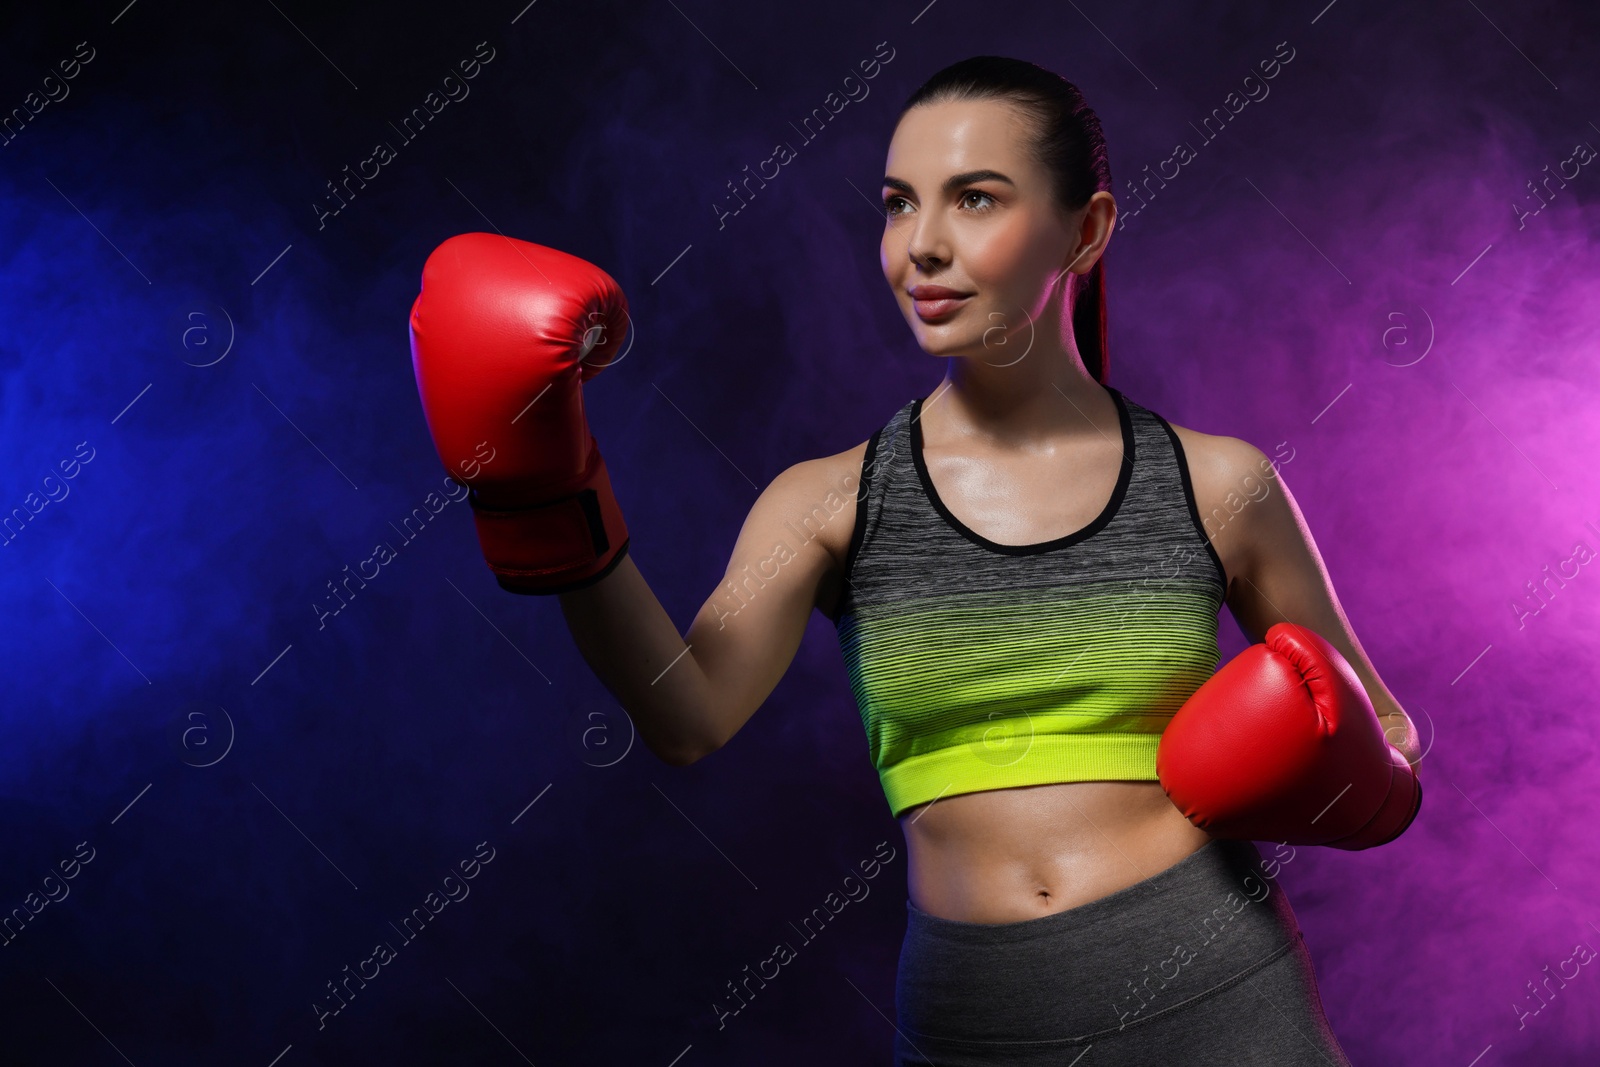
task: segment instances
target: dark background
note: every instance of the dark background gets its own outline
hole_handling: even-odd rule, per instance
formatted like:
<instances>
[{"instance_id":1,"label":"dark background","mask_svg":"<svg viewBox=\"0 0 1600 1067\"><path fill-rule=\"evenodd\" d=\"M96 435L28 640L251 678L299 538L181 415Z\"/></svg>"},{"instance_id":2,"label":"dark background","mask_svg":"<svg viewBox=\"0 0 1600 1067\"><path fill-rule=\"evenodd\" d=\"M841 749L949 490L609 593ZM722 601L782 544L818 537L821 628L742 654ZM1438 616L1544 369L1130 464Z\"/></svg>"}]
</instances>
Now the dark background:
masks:
<instances>
[{"instance_id":1,"label":"dark background","mask_svg":"<svg viewBox=\"0 0 1600 1067\"><path fill-rule=\"evenodd\" d=\"M1358 635L1429 746L1423 815L1399 843L1364 854L1302 848L1281 876L1312 948L1330 1021L1357 1064L1590 1063L1600 1038L1596 968L1532 994L1581 945L1598 946L1594 701L1600 582L1574 556L1597 547L1596 177L1585 165L1538 210L1528 186L1600 136L1593 6L1475 0L1418 4L737 4L724 2L208 5L118 1L6 11L0 41L0 115L24 108L0 143L0 372L4 409L0 515L59 497L10 529L0 550L7 675L0 736L0 914L21 914L0 950L0 1062L28 1064L794 1064L887 1062L905 895L905 848L871 768L831 625L815 615L798 658L759 715L719 754L681 770L653 758L575 650L554 600L502 593L481 561L465 504L450 504L320 628L315 603L443 482L412 378L406 319L426 254L452 233L487 229L550 245L601 264L628 292L636 331L630 355L584 390L633 537L631 554L681 629L715 588L744 515L766 482L792 463L855 446L945 370L913 343L878 270L876 194L897 107L928 74L971 53L1023 56L1076 81L1103 119L1124 217L1107 257L1113 385L1177 423L1295 455L1284 467ZM494 56L411 141L395 126L483 43ZM1195 128L1284 43L1294 58L1211 140ZM799 952L743 1011L717 1022L727 985L788 940ZM786 140L798 154L740 213L717 222L728 186ZM794 129L886 42L894 57L809 141ZM397 153L335 216L314 207L383 140ZM337 1016L327 987L385 940L397 953ZM1197 155L1139 210L1127 186L1181 142ZM871 890L803 943L792 925L849 885ZM407 942L394 927L446 884L470 889ZM883 843L894 855L871 882L847 882ZM478 850L493 857L469 883L444 881ZM1245 642L1225 615L1223 656Z\"/></svg>"}]
</instances>

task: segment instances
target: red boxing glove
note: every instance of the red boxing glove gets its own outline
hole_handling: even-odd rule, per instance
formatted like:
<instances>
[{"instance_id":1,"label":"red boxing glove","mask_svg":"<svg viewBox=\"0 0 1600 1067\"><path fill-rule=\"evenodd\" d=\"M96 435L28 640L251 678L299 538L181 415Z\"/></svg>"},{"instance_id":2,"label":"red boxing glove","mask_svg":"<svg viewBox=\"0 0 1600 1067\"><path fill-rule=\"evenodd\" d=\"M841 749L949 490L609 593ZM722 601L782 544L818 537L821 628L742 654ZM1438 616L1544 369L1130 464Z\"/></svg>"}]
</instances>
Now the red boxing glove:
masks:
<instances>
[{"instance_id":1,"label":"red boxing glove","mask_svg":"<svg viewBox=\"0 0 1600 1067\"><path fill-rule=\"evenodd\" d=\"M411 349L418 390L437 452L450 475L467 484L483 554L502 588L520 594L554 594L588 586L608 574L625 553L629 537L601 455L584 417L580 386L616 358L628 329L626 298L614 279L593 264L551 248L495 234L467 233L445 240L428 258L410 318Z\"/></svg>"},{"instance_id":2,"label":"red boxing glove","mask_svg":"<svg viewBox=\"0 0 1600 1067\"><path fill-rule=\"evenodd\" d=\"M1157 753L1157 774L1169 798L1196 826L1217 837L1363 849L1391 842L1412 823L1421 805L1421 785L1405 757L1386 740L1379 720L1356 674L1341 654L1313 630L1282 621L1269 628L1263 642L1244 650L1197 689L1165 728Z\"/></svg>"}]
</instances>

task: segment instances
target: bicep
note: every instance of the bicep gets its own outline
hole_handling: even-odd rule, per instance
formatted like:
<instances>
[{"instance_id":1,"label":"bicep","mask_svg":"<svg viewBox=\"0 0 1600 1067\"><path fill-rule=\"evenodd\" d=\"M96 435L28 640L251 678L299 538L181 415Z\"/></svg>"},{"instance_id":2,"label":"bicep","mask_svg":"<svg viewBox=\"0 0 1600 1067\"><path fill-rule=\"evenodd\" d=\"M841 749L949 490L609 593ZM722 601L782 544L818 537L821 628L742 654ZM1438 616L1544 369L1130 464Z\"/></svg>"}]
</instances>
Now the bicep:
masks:
<instances>
[{"instance_id":1,"label":"bicep","mask_svg":"<svg viewBox=\"0 0 1600 1067\"><path fill-rule=\"evenodd\" d=\"M686 636L690 651L717 693L718 744L725 743L756 711L774 689L797 652L822 584L835 565L831 546L841 528L853 520L853 504L826 490L822 469L816 460L794 465L774 479L753 506L742 527L718 588L705 600Z\"/></svg>"},{"instance_id":2,"label":"bicep","mask_svg":"<svg viewBox=\"0 0 1600 1067\"><path fill-rule=\"evenodd\" d=\"M1285 620L1314 630L1336 648L1353 667L1379 716L1404 714L1374 668L1348 620L1311 531L1281 472L1265 480L1267 491L1249 502L1239 516L1240 558L1226 603L1248 639L1260 643L1268 627ZM1239 458L1253 466L1260 453L1249 445Z\"/></svg>"}]
</instances>

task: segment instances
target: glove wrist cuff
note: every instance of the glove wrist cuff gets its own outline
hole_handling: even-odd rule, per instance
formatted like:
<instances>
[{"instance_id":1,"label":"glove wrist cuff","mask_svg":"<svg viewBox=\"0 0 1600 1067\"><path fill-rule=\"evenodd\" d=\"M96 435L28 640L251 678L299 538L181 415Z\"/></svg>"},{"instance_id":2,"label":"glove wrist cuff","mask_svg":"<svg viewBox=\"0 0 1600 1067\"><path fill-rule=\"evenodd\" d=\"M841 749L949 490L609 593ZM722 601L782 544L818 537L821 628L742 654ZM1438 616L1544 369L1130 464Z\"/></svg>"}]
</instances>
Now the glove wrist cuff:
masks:
<instances>
[{"instance_id":1,"label":"glove wrist cuff","mask_svg":"<svg viewBox=\"0 0 1600 1067\"><path fill-rule=\"evenodd\" d=\"M1398 838L1414 821L1420 809L1422 797L1422 786L1415 770L1398 750L1390 744L1389 751L1392 767L1390 787L1384 801L1369 821L1358 830L1341 839L1326 843L1331 847L1354 851L1381 846Z\"/></svg>"},{"instance_id":2,"label":"glove wrist cuff","mask_svg":"<svg viewBox=\"0 0 1600 1067\"><path fill-rule=\"evenodd\" d=\"M598 448L592 446L590 464L578 489L564 496L521 508L494 508L482 505L475 490L468 493L483 554L499 585L510 592L527 595L548 595L573 591L596 583L609 574L627 552L629 535Z\"/></svg>"}]
</instances>

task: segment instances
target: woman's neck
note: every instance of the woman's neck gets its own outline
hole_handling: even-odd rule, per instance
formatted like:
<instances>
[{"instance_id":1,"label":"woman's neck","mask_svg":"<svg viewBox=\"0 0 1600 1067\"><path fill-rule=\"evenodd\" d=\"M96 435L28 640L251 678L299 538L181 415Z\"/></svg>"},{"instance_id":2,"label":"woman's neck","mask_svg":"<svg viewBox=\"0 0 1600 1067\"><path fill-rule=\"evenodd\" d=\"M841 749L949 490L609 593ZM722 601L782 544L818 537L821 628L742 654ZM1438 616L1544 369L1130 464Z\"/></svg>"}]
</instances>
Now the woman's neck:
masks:
<instances>
[{"instance_id":1,"label":"woman's neck","mask_svg":"<svg viewBox=\"0 0 1600 1067\"><path fill-rule=\"evenodd\" d=\"M978 435L998 441L1022 442L1078 432L1101 431L1117 422L1116 407L1105 387L1088 375L1075 351L1052 361L1035 352L1008 365L978 357L950 357L945 377L923 403L924 426L931 411L934 421L953 435Z\"/></svg>"}]
</instances>

